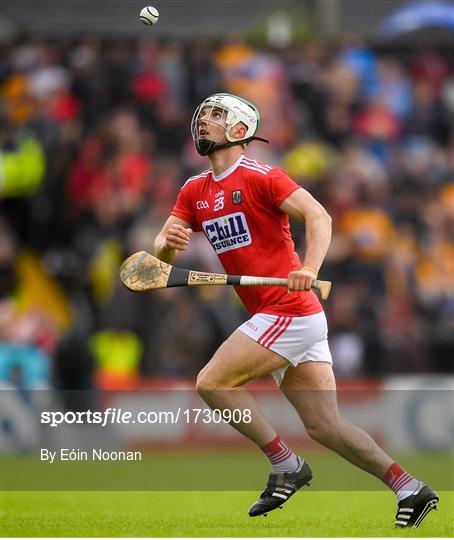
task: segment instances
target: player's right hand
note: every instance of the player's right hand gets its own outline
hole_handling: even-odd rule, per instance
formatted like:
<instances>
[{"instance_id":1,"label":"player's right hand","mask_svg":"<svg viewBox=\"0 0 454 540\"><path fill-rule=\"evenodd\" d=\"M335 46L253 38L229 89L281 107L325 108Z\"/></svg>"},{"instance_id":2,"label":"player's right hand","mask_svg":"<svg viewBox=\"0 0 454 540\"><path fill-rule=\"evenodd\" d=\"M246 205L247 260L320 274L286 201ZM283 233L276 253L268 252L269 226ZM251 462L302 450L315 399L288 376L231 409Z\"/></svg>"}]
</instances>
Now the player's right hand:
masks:
<instances>
[{"instance_id":1,"label":"player's right hand","mask_svg":"<svg viewBox=\"0 0 454 540\"><path fill-rule=\"evenodd\" d=\"M174 249L182 251L186 250L187 246L188 246L190 237L192 233L192 228L186 228L179 224L172 224L167 230L165 236L165 247L170 250Z\"/></svg>"}]
</instances>

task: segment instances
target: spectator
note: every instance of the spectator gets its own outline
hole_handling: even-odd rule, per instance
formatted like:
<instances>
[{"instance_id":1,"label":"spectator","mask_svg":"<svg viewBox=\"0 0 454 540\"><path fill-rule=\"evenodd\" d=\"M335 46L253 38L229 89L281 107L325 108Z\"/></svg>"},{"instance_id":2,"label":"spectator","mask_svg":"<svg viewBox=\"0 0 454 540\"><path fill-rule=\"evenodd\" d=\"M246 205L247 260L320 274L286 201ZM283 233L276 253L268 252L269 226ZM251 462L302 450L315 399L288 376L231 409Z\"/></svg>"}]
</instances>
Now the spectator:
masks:
<instances>
[{"instance_id":1,"label":"spectator","mask_svg":"<svg viewBox=\"0 0 454 540\"><path fill-rule=\"evenodd\" d=\"M153 230L161 223L184 180L205 167L195 150L185 126L195 105L210 92L231 91L254 101L263 113L261 133L273 140L273 147L252 147L247 153L278 165L284 163L296 180L316 194L334 217L335 233L322 275L336 282L328 308L337 376L372 375L400 371L449 371L454 303L450 278L453 274L453 132L449 114L454 110L452 67L440 52L387 50L386 55L347 35L337 47L314 41L277 50L248 45L242 38L172 42L118 40L109 42L88 35L71 43L38 39L18 41L6 50L0 90L5 107L2 114L2 224L6 241L0 249L0 289L2 293L2 338L9 355L7 377L13 381L40 373L40 379L59 386L72 382L90 388L96 383L95 372L121 374L122 380L134 381L141 375L192 375L206 362L217 343L224 338L244 315L227 289L173 290L133 296L118 287L117 272L120 259L133 251L152 248ZM219 271L208 245L201 236L193 241L181 264ZM304 227L295 223L297 250L304 250ZM18 369L12 367L18 354L26 362Z\"/></svg>"}]
</instances>

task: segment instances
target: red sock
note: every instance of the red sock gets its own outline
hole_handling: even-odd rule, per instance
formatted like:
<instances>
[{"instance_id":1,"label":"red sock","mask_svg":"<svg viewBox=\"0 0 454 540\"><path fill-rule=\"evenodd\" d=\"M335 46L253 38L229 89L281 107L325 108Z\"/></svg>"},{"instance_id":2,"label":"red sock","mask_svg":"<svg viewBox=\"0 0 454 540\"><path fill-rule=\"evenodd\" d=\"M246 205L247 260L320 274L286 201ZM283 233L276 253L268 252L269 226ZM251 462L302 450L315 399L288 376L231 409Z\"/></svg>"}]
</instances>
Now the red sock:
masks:
<instances>
[{"instance_id":1,"label":"red sock","mask_svg":"<svg viewBox=\"0 0 454 540\"><path fill-rule=\"evenodd\" d=\"M261 448L264 453L265 453L272 464L280 463L286 459L292 454L292 450L288 447L284 440L278 435L271 441L271 442Z\"/></svg>"},{"instance_id":2,"label":"red sock","mask_svg":"<svg viewBox=\"0 0 454 540\"><path fill-rule=\"evenodd\" d=\"M407 496L418 487L419 483L420 482L398 464L397 463L393 463L386 472L383 478L383 482L391 488L396 494L399 500L404 497Z\"/></svg>"},{"instance_id":3,"label":"red sock","mask_svg":"<svg viewBox=\"0 0 454 540\"><path fill-rule=\"evenodd\" d=\"M290 449L282 438L278 434L272 441L261 448L262 450L267 456L272 466L273 472L292 472L296 470L299 463L298 458L294 452Z\"/></svg>"}]
</instances>

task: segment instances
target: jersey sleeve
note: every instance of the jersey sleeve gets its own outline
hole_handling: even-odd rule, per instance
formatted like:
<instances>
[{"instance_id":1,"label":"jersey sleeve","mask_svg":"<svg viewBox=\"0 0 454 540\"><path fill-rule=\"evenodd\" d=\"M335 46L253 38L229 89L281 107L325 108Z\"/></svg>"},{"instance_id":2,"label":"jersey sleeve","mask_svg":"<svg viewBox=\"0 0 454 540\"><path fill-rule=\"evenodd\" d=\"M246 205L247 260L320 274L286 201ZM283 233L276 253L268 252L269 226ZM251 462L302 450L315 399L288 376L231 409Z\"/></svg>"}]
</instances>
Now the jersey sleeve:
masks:
<instances>
[{"instance_id":1,"label":"jersey sleeve","mask_svg":"<svg viewBox=\"0 0 454 540\"><path fill-rule=\"evenodd\" d=\"M272 204L279 207L285 199L295 191L301 187L295 181L291 179L283 169L274 168L267 174L268 186L268 195Z\"/></svg>"},{"instance_id":2,"label":"jersey sleeve","mask_svg":"<svg viewBox=\"0 0 454 540\"><path fill-rule=\"evenodd\" d=\"M192 209L192 206L189 201L189 197L188 188L182 187L178 195L176 202L171 212L171 215L175 216L185 221L193 227L194 223L194 217Z\"/></svg>"}]
</instances>

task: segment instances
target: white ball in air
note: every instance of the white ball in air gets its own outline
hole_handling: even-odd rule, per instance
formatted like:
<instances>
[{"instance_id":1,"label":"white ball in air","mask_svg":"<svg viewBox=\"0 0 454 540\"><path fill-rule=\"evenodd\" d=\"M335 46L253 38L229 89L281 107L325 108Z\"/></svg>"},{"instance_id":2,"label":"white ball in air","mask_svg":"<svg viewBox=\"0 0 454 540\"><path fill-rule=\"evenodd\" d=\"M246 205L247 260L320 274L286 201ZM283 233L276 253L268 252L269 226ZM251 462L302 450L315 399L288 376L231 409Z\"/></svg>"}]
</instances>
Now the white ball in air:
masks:
<instances>
[{"instance_id":1,"label":"white ball in air","mask_svg":"<svg viewBox=\"0 0 454 540\"><path fill-rule=\"evenodd\" d=\"M159 17L159 13L157 9L151 6L146 6L141 10L140 15L140 19L144 25L152 25L156 23L158 21Z\"/></svg>"}]
</instances>

